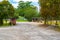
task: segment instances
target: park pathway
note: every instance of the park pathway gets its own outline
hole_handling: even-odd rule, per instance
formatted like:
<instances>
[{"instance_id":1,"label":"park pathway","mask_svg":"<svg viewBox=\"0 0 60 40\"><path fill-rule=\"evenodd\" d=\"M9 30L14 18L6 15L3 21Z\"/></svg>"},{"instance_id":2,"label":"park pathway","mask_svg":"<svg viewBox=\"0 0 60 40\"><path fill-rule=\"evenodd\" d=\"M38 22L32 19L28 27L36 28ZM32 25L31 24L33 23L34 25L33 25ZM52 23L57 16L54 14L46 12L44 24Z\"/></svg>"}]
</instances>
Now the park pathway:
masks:
<instances>
[{"instance_id":1,"label":"park pathway","mask_svg":"<svg viewBox=\"0 0 60 40\"><path fill-rule=\"evenodd\" d=\"M17 23L17 25L13 26L6 27L4 28L0 28L0 40L60 40L60 32L58 32L51 30L47 28L38 27L38 23L30 22L25 22L27 23L23 22L21 23Z\"/></svg>"}]
</instances>

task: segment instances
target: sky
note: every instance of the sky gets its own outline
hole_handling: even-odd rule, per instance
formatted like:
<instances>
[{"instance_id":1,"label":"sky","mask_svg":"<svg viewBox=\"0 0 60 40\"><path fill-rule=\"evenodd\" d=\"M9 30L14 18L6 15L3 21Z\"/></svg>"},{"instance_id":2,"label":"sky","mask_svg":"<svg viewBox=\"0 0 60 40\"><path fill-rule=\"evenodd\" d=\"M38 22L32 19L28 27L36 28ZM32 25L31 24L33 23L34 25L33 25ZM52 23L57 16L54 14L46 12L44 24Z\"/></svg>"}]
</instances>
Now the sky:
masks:
<instances>
[{"instance_id":1,"label":"sky","mask_svg":"<svg viewBox=\"0 0 60 40\"><path fill-rule=\"evenodd\" d=\"M36 6L39 11L39 7L38 0L22 0L23 1L27 2L25 1L31 1L32 3L32 5ZM16 8L17 8L18 4L19 1L22 1L20 0L9 0L10 3ZM0 0L1 1L3 0Z\"/></svg>"}]
</instances>

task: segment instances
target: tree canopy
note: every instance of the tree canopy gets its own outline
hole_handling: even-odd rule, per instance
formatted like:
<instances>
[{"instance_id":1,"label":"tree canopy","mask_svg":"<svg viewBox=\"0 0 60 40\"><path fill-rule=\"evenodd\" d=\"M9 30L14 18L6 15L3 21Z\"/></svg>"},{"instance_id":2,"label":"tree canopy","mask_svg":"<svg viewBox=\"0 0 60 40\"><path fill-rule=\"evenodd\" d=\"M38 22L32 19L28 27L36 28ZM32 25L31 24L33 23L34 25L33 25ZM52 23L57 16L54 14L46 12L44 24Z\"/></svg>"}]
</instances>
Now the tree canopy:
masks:
<instances>
[{"instance_id":1,"label":"tree canopy","mask_svg":"<svg viewBox=\"0 0 60 40\"><path fill-rule=\"evenodd\" d=\"M12 18L14 15L14 8L11 3L10 5L10 2L5 0L4 0L1 2L0 3L0 21L4 22L3 21L3 19Z\"/></svg>"},{"instance_id":2,"label":"tree canopy","mask_svg":"<svg viewBox=\"0 0 60 40\"><path fill-rule=\"evenodd\" d=\"M31 4L33 2L30 2L26 1L28 2L20 1L17 9L19 11L16 11L20 14L19 15L24 17L30 21L33 19L31 18L36 16L38 12L37 11L37 7Z\"/></svg>"},{"instance_id":3,"label":"tree canopy","mask_svg":"<svg viewBox=\"0 0 60 40\"><path fill-rule=\"evenodd\" d=\"M51 18L51 19L57 20L59 17L60 16L60 0L39 0L40 6L41 7L40 13L41 13L41 15L45 20L46 21L46 19L48 19L49 18L50 19ZM45 23L46 23L46 22Z\"/></svg>"}]
</instances>

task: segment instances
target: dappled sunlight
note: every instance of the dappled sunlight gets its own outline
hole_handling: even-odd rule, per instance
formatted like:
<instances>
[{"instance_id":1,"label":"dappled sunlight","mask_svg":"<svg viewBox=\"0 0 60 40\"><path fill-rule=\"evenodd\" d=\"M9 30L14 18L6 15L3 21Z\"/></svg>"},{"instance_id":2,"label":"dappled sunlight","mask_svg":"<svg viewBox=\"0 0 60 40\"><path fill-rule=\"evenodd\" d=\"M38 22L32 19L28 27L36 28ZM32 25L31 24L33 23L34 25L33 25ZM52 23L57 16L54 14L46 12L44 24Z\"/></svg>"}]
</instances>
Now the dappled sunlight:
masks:
<instances>
[{"instance_id":1,"label":"dappled sunlight","mask_svg":"<svg viewBox=\"0 0 60 40\"><path fill-rule=\"evenodd\" d=\"M0 40L60 40L60 0L0 0Z\"/></svg>"}]
</instances>

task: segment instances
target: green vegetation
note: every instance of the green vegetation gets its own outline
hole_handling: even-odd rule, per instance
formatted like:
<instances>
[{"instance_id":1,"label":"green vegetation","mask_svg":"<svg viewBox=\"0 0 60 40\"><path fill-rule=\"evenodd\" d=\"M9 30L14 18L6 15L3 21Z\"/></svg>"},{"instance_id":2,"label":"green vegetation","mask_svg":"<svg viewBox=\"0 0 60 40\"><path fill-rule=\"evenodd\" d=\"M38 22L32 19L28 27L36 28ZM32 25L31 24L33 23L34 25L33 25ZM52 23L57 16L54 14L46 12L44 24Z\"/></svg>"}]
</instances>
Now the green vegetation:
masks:
<instances>
[{"instance_id":1,"label":"green vegetation","mask_svg":"<svg viewBox=\"0 0 60 40\"><path fill-rule=\"evenodd\" d=\"M4 0L0 2L0 25L8 25L9 23L8 19L13 18L17 18L17 22L25 22L32 21L33 16L34 17L38 17L39 13L38 15L37 7L31 4L33 2L30 2L26 1L28 2L20 1L18 7L16 8L13 7L11 3L7 0ZM22 17L19 17L20 16ZM7 24L7 22L8 22L8 23Z\"/></svg>"},{"instance_id":2,"label":"green vegetation","mask_svg":"<svg viewBox=\"0 0 60 40\"><path fill-rule=\"evenodd\" d=\"M0 2L0 25L3 25L3 19L13 18L14 16L14 7L13 7L11 3L10 5L10 2L6 0L2 0L4 1Z\"/></svg>"},{"instance_id":3,"label":"green vegetation","mask_svg":"<svg viewBox=\"0 0 60 40\"><path fill-rule=\"evenodd\" d=\"M33 2L26 1L28 2L20 1L17 8L14 8L10 2L6 0L2 0L4 1L0 2L0 25L4 25L5 26L9 24L9 21L6 20L12 18L17 18L17 22L25 22L32 21L32 18L36 17L40 17L44 20L44 24L53 25L55 25L59 27L60 29L60 20L59 22L60 18L60 0L39 0L40 7L41 7L40 11L40 15L39 12L38 14L37 7L31 4Z\"/></svg>"},{"instance_id":4,"label":"green vegetation","mask_svg":"<svg viewBox=\"0 0 60 40\"><path fill-rule=\"evenodd\" d=\"M42 14L40 14L44 21L44 24L47 24L48 20L53 21L51 20L55 20L55 23L53 24L58 25L58 22L56 21L60 20L60 0L39 0L40 6L41 7L40 12ZM53 22L52 21L52 23L53 23ZM60 23L59 22L59 24L60 24Z\"/></svg>"},{"instance_id":5,"label":"green vegetation","mask_svg":"<svg viewBox=\"0 0 60 40\"><path fill-rule=\"evenodd\" d=\"M40 8L41 6L40 13L40 14L44 21L43 23L46 25L47 23L47 25L51 25L55 26L55 30L60 31L60 0L39 0Z\"/></svg>"},{"instance_id":6,"label":"green vegetation","mask_svg":"<svg viewBox=\"0 0 60 40\"><path fill-rule=\"evenodd\" d=\"M19 16L19 19L18 17L17 22L28 22L28 20L23 17Z\"/></svg>"},{"instance_id":7,"label":"green vegetation","mask_svg":"<svg viewBox=\"0 0 60 40\"><path fill-rule=\"evenodd\" d=\"M0 27L6 27L10 26L9 23L9 21L5 22L7 21L3 20L3 25L0 25Z\"/></svg>"},{"instance_id":8,"label":"green vegetation","mask_svg":"<svg viewBox=\"0 0 60 40\"><path fill-rule=\"evenodd\" d=\"M16 13L20 14L18 15L24 17L25 18L29 21L33 21L32 20L33 17L37 17L38 14L37 7L31 4L33 2L30 2L26 1L28 2L20 1L17 9L16 8Z\"/></svg>"},{"instance_id":9,"label":"green vegetation","mask_svg":"<svg viewBox=\"0 0 60 40\"><path fill-rule=\"evenodd\" d=\"M29 22L26 20L17 20L17 22Z\"/></svg>"}]
</instances>

